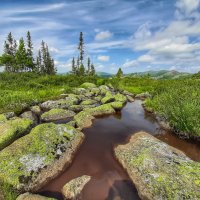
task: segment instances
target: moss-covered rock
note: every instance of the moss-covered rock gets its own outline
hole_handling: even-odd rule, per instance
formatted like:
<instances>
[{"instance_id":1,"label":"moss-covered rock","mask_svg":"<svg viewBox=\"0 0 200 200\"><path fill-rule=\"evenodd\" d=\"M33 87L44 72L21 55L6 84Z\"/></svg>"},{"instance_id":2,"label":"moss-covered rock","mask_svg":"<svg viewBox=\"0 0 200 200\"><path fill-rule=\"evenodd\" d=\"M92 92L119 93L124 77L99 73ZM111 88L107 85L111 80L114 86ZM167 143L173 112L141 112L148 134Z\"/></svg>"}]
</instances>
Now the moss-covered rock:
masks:
<instances>
[{"instance_id":1,"label":"moss-covered rock","mask_svg":"<svg viewBox=\"0 0 200 200\"><path fill-rule=\"evenodd\" d=\"M86 184L90 181L91 177L89 176L84 175L84 176L79 177L72 180L66 184L64 186L62 190L62 193L66 200L67 199L83 199L83 196L82 198L81 193Z\"/></svg>"},{"instance_id":2,"label":"moss-covered rock","mask_svg":"<svg viewBox=\"0 0 200 200\"><path fill-rule=\"evenodd\" d=\"M73 120L67 123L67 125L69 125L73 127L76 127L76 122Z\"/></svg>"},{"instance_id":3,"label":"moss-covered rock","mask_svg":"<svg viewBox=\"0 0 200 200\"><path fill-rule=\"evenodd\" d=\"M115 153L116 157L123 166L127 171L129 175L136 187L141 198L147 200L156 200L160 199L164 200L185 199L193 199L197 200L200 199L200 163L193 161L187 157L184 153L174 148L159 140L147 133L141 132L133 135L128 144L119 146L115 149Z\"/></svg>"},{"instance_id":4,"label":"moss-covered rock","mask_svg":"<svg viewBox=\"0 0 200 200\"><path fill-rule=\"evenodd\" d=\"M1 150L7 146L20 137L21 137L29 132L31 127L32 127L33 123L33 121L26 119L17 118L12 120L7 120L1 123L0 124L0 150Z\"/></svg>"},{"instance_id":5,"label":"moss-covered rock","mask_svg":"<svg viewBox=\"0 0 200 200\"><path fill-rule=\"evenodd\" d=\"M92 83L87 82L85 83L84 83L79 87L87 89L95 88L96 86L96 85Z\"/></svg>"},{"instance_id":6,"label":"moss-covered rock","mask_svg":"<svg viewBox=\"0 0 200 200\"><path fill-rule=\"evenodd\" d=\"M16 116L14 112L8 112L3 114L5 115L7 119L10 119Z\"/></svg>"},{"instance_id":7,"label":"moss-covered rock","mask_svg":"<svg viewBox=\"0 0 200 200\"><path fill-rule=\"evenodd\" d=\"M89 99L87 100L83 101L82 100L81 105L92 105L97 103L95 100Z\"/></svg>"},{"instance_id":8,"label":"moss-covered rock","mask_svg":"<svg viewBox=\"0 0 200 200\"><path fill-rule=\"evenodd\" d=\"M75 88L73 91L74 94L79 95L84 95L82 94L86 93L87 90L84 88Z\"/></svg>"},{"instance_id":9,"label":"moss-covered rock","mask_svg":"<svg viewBox=\"0 0 200 200\"><path fill-rule=\"evenodd\" d=\"M100 89L98 88L93 88L89 91L94 95L92 96L98 96L100 93Z\"/></svg>"},{"instance_id":10,"label":"moss-covered rock","mask_svg":"<svg viewBox=\"0 0 200 200\"><path fill-rule=\"evenodd\" d=\"M133 97L129 95L126 95L128 102L134 102L135 101Z\"/></svg>"},{"instance_id":11,"label":"moss-covered rock","mask_svg":"<svg viewBox=\"0 0 200 200\"><path fill-rule=\"evenodd\" d=\"M0 152L0 189L1 193L8 197L10 193L14 191L15 193L29 191L35 192L34 191L40 188L54 177L61 171L71 163L75 153L82 142L85 135L74 128L68 125L62 124L57 125L53 123L48 123L39 125L32 130L29 134L19 139L1 151ZM9 185L9 187L5 187L5 185Z\"/></svg>"},{"instance_id":12,"label":"moss-covered rock","mask_svg":"<svg viewBox=\"0 0 200 200\"><path fill-rule=\"evenodd\" d=\"M89 108L81 112L74 116L74 120L75 120L77 125L80 129L88 127L92 125L92 119L94 119L94 117L95 117L108 114L114 114L115 112L115 111L111 105L109 104L105 104L97 107L91 108Z\"/></svg>"},{"instance_id":13,"label":"moss-covered rock","mask_svg":"<svg viewBox=\"0 0 200 200\"><path fill-rule=\"evenodd\" d=\"M101 100L103 97L99 95L99 96L94 97L94 100L98 101L96 102L101 102Z\"/></svg>"},{"instance_id":14,"label":"moss-covered rock","mask_svg":"<svg viewBox=\"0 0 200 200\"><path fill-rule=\"evenodd\" d=\"M76 113L70 110L67 110L55 108L56 109L51 109L50 111L46 112L41 115L41 120L47 122L61 120L72 118L75 114Z\"/></svg>"},{"instance_id":15,"label":"moss-covered rock","mask_svg":"<svg viewBox=\"0 0 200 200\"><path fill-rule=\"evenodd\" d=\"M38 123L38 119L36 115L31 111L27 111L23 113L19 116L24 119L29 119L33 121L35 125L36 124Z\"/></svg>"},{"instance_id":16,"label":"moss-covered rock","mask_svg":"<svg viewBox=\"0 0 200 200\"><path fill-rule=\"evenodd\" d=\"M0 114L0 124L6 121L7 121L7 119L5 115L4 114Z\"/></svg>"},{"instance_id":17,"label":"moss-covered rock","mask_svg":"<svg viewBox=\"0 0 200 200\"><path fill-rule=\"evenodd\" d=\"M28 192L23 194L19 196L18 196L16 200L57 200L54 198L50 198L35 194L32 194Z\"/></svg>"},{"instance_id":18,"label":"moss-covered rock","mask_svg":"<svg viewBox=\"0 0 200 200\"><path fill-rule=\"evenodd\" d=\"M150 96L149 92L144 92L146 93L141 93L136 95L135 98L143 100L147 98L151 98L151 94Z\"/></svg>"},{"instance_id":19,"label":"moss-covered rock","mask_svg":"<svg viewBox=\"0 0 200 200\"><path fill-rule=\"evenodd\" d=\"M41 114L41 110L39 106L32 106L31 109L31 111L37 115L40 115Z\"/></svg>"},{"instance_id":20,"label":"moss-covered rock","mask_svg":"<svg viewBox=\"0 0 200 200\"><path fill-rule=\"evenodd\" d=\"M124 103L122 102L113 102L109 104L117 111L121 110L124 106Z\"/></svg>"},{"instance_id":21,"label":"moss-covered rock","mask_svg":"<svg viewBox=\"0 0 200 200\"><path fill-rule=\"evenodd\" d=\"M126 96L123 95L119 93L117 93L114 97L115 101L120 102L126 103L127 101L127 100Z\"/></svg>"},{"instance_id":22,"label":"moss-covered rock","mask_svg":"<svg viewBox=\"0 0 200 200\"><path fill-rule=\"evenodd\" d=\"M114 94L113 96L111 92L107 92L105 96L105 98L104 96L101 100L101 103L104 104L109 103L115 101Z\"/></svg>"},{"instance_id":23,"label":"moss-covered rock","mask_svg":"<svg viewBox=\"0 0 200 200\"><path fill-rule=\"evenodd\" d=\"M41 104L41 108L44 110L49 110L55 108L66 109L70 106L72 105L76 105L79 102L78 99L74 98L70 98L66 97L69 99L64 99L53 101L47 101Z\"/></svg>"}]
</instances>

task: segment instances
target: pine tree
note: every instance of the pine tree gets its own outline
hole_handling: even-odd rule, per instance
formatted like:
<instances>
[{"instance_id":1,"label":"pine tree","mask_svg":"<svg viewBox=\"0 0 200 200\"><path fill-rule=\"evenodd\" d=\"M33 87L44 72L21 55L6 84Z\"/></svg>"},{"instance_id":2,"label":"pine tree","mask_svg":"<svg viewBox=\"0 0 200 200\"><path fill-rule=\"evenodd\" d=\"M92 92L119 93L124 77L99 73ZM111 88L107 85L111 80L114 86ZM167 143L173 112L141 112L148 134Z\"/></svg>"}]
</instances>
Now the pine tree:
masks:
<instances>
[{"instance_id":1,"label":"pine tree","mask_svg":"<svg viewBox=\"0 0 200 200\"><path fill-rule=\"evenodd\" d=\"M95 68L93 64L91 64L91 68L90 75L93 76L94 76L96 72L95 73Z\"/></svg>"},{"instance_id":2,"label":"pine tree","mask_svg":"<svg viewBox=\"0 0 200 200\"><path fill-rule=\"evenodd\" d=\"M16 69L17 67L16 71L18 71L22 72L23 71L27 71L26 65L27 59L27 55L24 42L23 38L22 37L19 42L19 46L16 53Z\"/></svg>"},{"instance_id":3,"label":"pine tree","mask_svg":"<svg viewBox=\"0 0 200 200\"><path fill-rule=\"evenodd\" d=\"M38 53L36 67L36 72L39 73L41 72L42 64L42 59L41 52L39 49Z\"/></svg>"},{"instance_id":4,"label":"pine tree","mask_svg":"<svg viewBox=\"0 0 200 200\"><path fill-rule=\"evenodd\" d=\"M75 76L76 72L75 60L73 56L72 63L72 74L74 74Z\"/></svg>"},{"instance_id":5,"label":"pine tree","mask_svg":"<svg viewBox=\"0 0 200 200\"><path fill-rule=\"evenodd\" d=\"M121 68L119 68L117 73L116 76L117 78L121 78L123 76L123 72Z\"/></svg>"},{"instance_id":6,"label":"pine tree","mask_svg":"<svg viewBox=\"0 0 200 200\"><path fill-rule=\"evenodd\" d=\"M84 33L80 32L79 42L78 49L80 52L80 63L83 64L84 56L84 43L83 34Z\"/></svg>"},{"instance_id":7,"label":"pine tree","mask_svg":"<svg viewBox=\"0 0 200 200\"><path fill-rule=\"evenodd\" d=\"M33 71L34 70L34 66L33 51L33 46L30 33L28 30L27 35L27 69L28 67L29 71Z\"/></svg>"}]
</instances>

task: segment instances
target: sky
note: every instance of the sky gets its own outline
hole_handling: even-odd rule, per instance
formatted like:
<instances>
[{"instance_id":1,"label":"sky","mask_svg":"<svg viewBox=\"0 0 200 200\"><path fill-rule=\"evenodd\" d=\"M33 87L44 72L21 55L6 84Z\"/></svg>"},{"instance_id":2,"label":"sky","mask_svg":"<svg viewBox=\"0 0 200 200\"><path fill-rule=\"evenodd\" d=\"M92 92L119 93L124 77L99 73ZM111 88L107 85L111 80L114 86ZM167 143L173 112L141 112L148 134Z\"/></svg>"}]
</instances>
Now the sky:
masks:
<instances>
[{"instance_id":1,"label":"sky","mask_svg":"<svg viewBox=\"0 0 200 200\"><path fill-rule=\"evenodd\" d=\"M77 47L80 31L84 33L85 51L85 58L90 57L95 66L97 71L101 71L115 74L120 66L125 73L138 72L152 70L174 70L194 73L200 71L200 0L64 0L0 0L0 54L3 54L3 44L10 31L18 42L21 37L26 37L26 33L29 29L31 33L34 46L35 55L40 47L41 40L44 40L48 45L59 73L64 73L71 70L71 63L72 57L77 57L78 53Z\"/></svg>"}]
</instances>

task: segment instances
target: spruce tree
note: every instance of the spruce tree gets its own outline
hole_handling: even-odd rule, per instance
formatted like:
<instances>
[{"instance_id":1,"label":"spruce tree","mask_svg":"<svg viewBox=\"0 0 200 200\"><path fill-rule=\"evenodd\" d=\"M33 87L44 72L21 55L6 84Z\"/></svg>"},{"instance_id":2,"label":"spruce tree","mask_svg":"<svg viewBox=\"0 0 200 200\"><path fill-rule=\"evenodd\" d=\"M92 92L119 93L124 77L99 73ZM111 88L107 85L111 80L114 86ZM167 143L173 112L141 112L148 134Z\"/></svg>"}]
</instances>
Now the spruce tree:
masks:
<instances>
[{"instance_id":1,"label":"spruce tree","mask_svg":"<svg viewBox=\"0 0 200 200\"><path fill-rule=\"evenodd\" d=\"M77 60L76 71L76 75L79 75L80 67L80 60L78 55Z\"/></svg>"},{"instance_id":2,"label":"spruce tree","mask_svg":"<svg viewBox=\"0 0 200 200\"><path fill-rule=\"evenodd\" d=\"M89 57L88 56L87 67L88 67L87 71L87 75L89 75L91 70L91 62Z\"/></svg>"},{"instance_id":3,"label":"spruce tree","mask_svg":"<svg viewBox=\"0 0 200 200\"><path fill-rule=\"evenodd\" d=\"M80 32L79 42L78 49L80 52L80 63L83 64L84 56L84 43L83 34L84 33Z\"/></svg>"},{"instance_id":4,"label":"spruce tree","mask_svg":"<svg viewBox=\"0 0 200 200\"><path fill-rule=\"evenodd\" d=\"M91 68L90 75L93 76L94 76L96 72L95 73L95 68L93 64L91 64Z\"/></svg>"},{"instance_id":5,"label":"spruce tree","mask_svg":"<svg viewBox=\"0 0 200 200\"><path fill-rule=\"evenodd\" d=\"M31 35L29 31L27 33L27 69L28 67L29 71L33 71L34 70L34 66L33 51L33 46L31 38Z\"/></svg>"},{"instance_id":6,"label":"spruce tree","mask_svg":"<svg viewBox=\"0 0 200 200\"><path fill-rule=\"evenodd\" d=\"M75 60L73 56L72 63L72 74L74 74L75 76L76 72Z\"/></svg>"},{"instance_id":7,"label":"spruce tree","mask_svg":"<svg viewBox=\"0 0 200 200\"><path fill-rule=\"evenodd\" d=\"M82 76L86 75L85 74L85 69L83 64L81 64L79 71L79 75Z\"/></svg>"},{"instance_id":8,"label":"spruce tree","mask_svg":"<svg viewBox=\"0 0 200 200\"><path fill-rule=\"evenodd\" d=\"M36 67L36 71L37 73L41 73L42 63L42 59L41 52L39 49L38 53Z\"/></svg>"},{"instance_id":9,"label":"spruce tree","mask_svg":"<svg viewBox=\"0 0 200 200\"><path fill-rule=\"evenodd\" d=\"M26 65L27 59L27 55L24 42L23 38L21 38L19 42L19 46L16 53L16 67L17 67L16 71L21 71L19 72L26 71L27 71Z\"/></svg>"},{"instance_id":10,"label":"spruce tree","mask_svg":"<svg viewBox=\"0 0 200 200\"><path fill-rule=\"evenodd\" d=\"M123 76L123 72L121 68L119 68L117 73L116 76L117 78L121 78Z\"/></svg>"}]
</instances>

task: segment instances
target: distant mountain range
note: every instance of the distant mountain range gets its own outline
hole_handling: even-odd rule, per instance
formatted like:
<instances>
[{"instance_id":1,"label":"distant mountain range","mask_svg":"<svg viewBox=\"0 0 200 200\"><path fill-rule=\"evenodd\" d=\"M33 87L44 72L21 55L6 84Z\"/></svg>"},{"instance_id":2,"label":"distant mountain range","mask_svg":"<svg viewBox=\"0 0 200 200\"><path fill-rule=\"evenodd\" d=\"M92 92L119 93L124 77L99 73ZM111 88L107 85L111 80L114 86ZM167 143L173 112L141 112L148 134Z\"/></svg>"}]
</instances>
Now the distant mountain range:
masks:
<instances>
[{"instance_id":1,"label":"distant mountain range","mask_svg":"<svg viewBox=\"0 0 200 200\"><path fill-rule=\"evenodd\" d=\"M105 72L96 72L96 73L99 77L103 77L108 78L114 76L113 74Z\"/></svg>"},{"instance_id":2,"label":"distant mountain range","mask_svg":"<svg viewBox=\"0 0 200 200\"><path fill-rule=\"evenodd\" d=\"M161 70L157 71L152 71L140 72L136 73L126 74L126 76L136 77L140 76L138 77L148 76L154 79L175 79L187 77L192 76L192 74L184 72L180 72L173 70Z\"/></svg>"}]
</instances>

